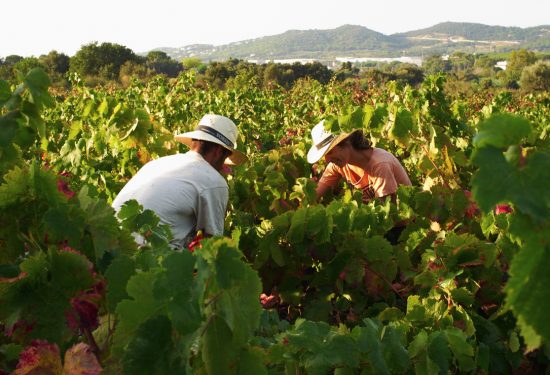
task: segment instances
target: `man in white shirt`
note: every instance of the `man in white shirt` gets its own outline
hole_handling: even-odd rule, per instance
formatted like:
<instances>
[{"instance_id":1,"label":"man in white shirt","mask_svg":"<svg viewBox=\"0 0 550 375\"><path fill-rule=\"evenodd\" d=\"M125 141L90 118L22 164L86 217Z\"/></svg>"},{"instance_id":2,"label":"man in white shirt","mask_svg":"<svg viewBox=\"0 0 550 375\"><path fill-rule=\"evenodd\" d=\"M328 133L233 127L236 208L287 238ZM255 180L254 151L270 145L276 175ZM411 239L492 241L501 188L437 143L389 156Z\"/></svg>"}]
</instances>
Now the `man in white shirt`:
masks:
<instances>
[{"instance_id":1,"label":"man in white shirt","mask_svg":"<svg viewBox=\"0 0 550 375\"><path fill-rule=\"evenodd\" d=\"M224 221L228 200L228 184L220 173L224 164L239 165L246 161L246 156L236 149L238 130L234 123L226 117L209 113L202 118L194 131L177 135L175 139L189 146L191 150L186 153L162 157L146 164L137 173L122 189L113 202L112 206L118 212L123 204L128 200L135 199L146 209L152 210L159 216L161 223L169 225L174 237L172 244L176 249L187 246L195 236L196 232L200 230L207 236L219 235L223 234ZM137 243L143 243L143 238L136 236Z\"/></svg>"}]
</instances>

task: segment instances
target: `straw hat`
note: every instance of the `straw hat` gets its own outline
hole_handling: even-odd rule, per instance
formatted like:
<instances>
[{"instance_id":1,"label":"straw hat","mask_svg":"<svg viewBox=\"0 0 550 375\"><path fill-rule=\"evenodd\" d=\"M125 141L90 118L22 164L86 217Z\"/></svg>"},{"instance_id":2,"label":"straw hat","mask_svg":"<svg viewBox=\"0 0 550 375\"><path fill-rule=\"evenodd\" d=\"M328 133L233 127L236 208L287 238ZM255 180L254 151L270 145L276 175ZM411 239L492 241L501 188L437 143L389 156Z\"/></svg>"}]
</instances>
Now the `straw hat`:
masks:
<instances>
[{"instance_id":1,"label":"straw hat","mask_svg":"<svg viewBox=\"0 0 550 375\"><path fill-rule=\"evenodd\" d=\"M323 120L313 127L311 131L311 135L313 143L313 145L308 152L307 157L307 161L312 164L318 161L327 153L333 148L348 137L351 133L342 133L336 136L331 132L327 131L324 127L324 120Z\"/></svg>"},{"instance_id":2,"label":"straw hat","mask_svg":"<svg viewBox=\"0 0 550 375\"><path fill-rule=\"evenodd\" d=\"M238 130L235 124L228 118L220 115L212 114L207 114L202 117L194 131L179 134L175 136L176 140L185 144L191 146L192 139L202 140L212 142L220 145L232 152L230 156L226 159L225 164L234 165L240 165L247 161L246 155L240 151L236 149L237 145L236 142L238 135Z\"/></svg>"}]
</instances>

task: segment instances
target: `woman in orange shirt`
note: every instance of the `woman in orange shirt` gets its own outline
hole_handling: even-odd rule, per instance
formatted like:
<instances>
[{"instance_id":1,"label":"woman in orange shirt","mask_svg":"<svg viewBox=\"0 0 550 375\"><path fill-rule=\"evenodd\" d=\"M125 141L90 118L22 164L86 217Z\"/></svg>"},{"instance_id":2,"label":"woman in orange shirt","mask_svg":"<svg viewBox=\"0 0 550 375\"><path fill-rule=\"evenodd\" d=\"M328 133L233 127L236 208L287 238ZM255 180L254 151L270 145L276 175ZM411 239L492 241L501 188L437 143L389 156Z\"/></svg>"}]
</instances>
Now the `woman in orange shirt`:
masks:
<instances>
[{"instance_id":1,"label":"woman in orange shirt","mask_svg":"<svg viewBox=\"0 0 550 375\"><path fill-rule=\"evenodd\" d=\"M336 136L324 129L323 120L311 130L314 145L309 150L307 157L308 162L315 163L323 157L328 164L319 182L317 189L317 196L320 197L330 190L337 186L342 178L355 188L362 190L364 203L376 198L384 198L388 196L395 201L395 194L399 185L411 185L411 182L405 170L397 158L390 153L380 148L373 148L368 140L364 136L361 130L357 130L350 133L344 133Z\"/></svg>"}]
</instances>

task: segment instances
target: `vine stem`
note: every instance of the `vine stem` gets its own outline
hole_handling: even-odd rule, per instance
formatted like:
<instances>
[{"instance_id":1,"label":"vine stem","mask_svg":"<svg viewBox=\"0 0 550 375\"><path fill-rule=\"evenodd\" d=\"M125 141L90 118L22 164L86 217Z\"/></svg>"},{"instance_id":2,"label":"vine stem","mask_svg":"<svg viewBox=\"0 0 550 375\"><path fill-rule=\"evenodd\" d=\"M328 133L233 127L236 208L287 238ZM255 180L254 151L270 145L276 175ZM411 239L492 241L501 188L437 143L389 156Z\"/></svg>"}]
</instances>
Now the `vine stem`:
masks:
<instances>
[{"instance_id":1,"label":"vine stem","mask_svg":"<svg viewBox=\"0 0 550 375\"><path fill-rule=\"evenodd\" d=\"M211 303L215 301L222 295L223 291L218 292L216 295L215 295L208 301L205 303L205 307L208 307Z\"/></svg>"},{"instance_id":2,"label":"vine stem","mask_svg":"<svg viewBox=\"0 0 550 375\"><path fill-rule=\"evenodd\" d=\"M386 283L387 283L394 292L399 298L403 299L399 292L384 276L370 268L369 265L365 263L365 268L366 268L371 272L380 278Z\"/></svg>"},{"instance_id":3,"label":"vine stem","mask_svg":"<svg viewBox=\"0 0 550 375\"><path fill-rule=\"evenodd\" d=\"M213 315L210 315L202 331L199 336L200 337L202 337L205 333L207 329L211 323L211 322L216 314L211 314Z\"/></svg>"},{"instance_id":4,"label":"vine stem","mask_svg":"<svg viewBox=\"0 0 550 375\"><path fill-rule=\"evenodd\" d=\"M430 157L429 153L424 144L422 144L421 147L425 154L428 159L434 167L442 179L443 183L447 189L451 190L451 188L449 184L447 182L443 174L439 168L435 163L431 157Z\"/></svg>"},{"instance_id":5,"label":"vine stem","mask_svg":"<svg viewBox=\"0 0 550 375\"><path fill-rule=\"evenodd\" d=\"M89 328L83 328L83 331L86 337L88 342L92 349L92 351L96 357L99 363L100 361L100 354L101 352L98 345Z\"/></svg>"}]
</instances>

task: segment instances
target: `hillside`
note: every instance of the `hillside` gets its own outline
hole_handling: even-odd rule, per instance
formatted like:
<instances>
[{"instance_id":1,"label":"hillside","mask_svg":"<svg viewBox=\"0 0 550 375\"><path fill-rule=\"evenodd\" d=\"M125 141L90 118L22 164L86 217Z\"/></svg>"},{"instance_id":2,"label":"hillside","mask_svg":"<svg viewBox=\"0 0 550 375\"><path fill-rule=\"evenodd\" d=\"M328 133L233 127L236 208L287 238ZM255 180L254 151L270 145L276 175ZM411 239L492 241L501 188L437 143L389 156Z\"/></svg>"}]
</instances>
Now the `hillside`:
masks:
<instances>
[{"instance_id":1,"label":"hillside","mask_svg":"<svg viewBox=\"0 0 550 375\"><path fill-rule=\"evenodd\" d=\"M190 45L178 48L157 48L177 59L188 57L198 57L204 60L219 60L231 57L244 59L265 60L299 58L332 59L338 56L371 57L413 55L445 54L460 50L466 52L502 52L522 48L529 48L550 53L550 25L527 28L496 26L471 23L444 22L425 29L389 35L380 33L362 26L346 25L334 29L322 30L290 30L281 34L241 41L219 46L200 44Z\"/></svg>"},{"instance_id":2,"label":"hillside","mask_svg":"<svg viewBox=\"0 0 550 375\"><path fill-rule=\"evenodd\" d=\"M419 30L411 31L405 33L393 34L393 36L416 37L426 35L442 35L452 37L461 37L468 40L489 41L531 41L543 37L550 38L550 26L541 26L522 29L518 27L491 26L473 23L466 23L444 22L428 28Z\"/></svg>"}]
</instances>

